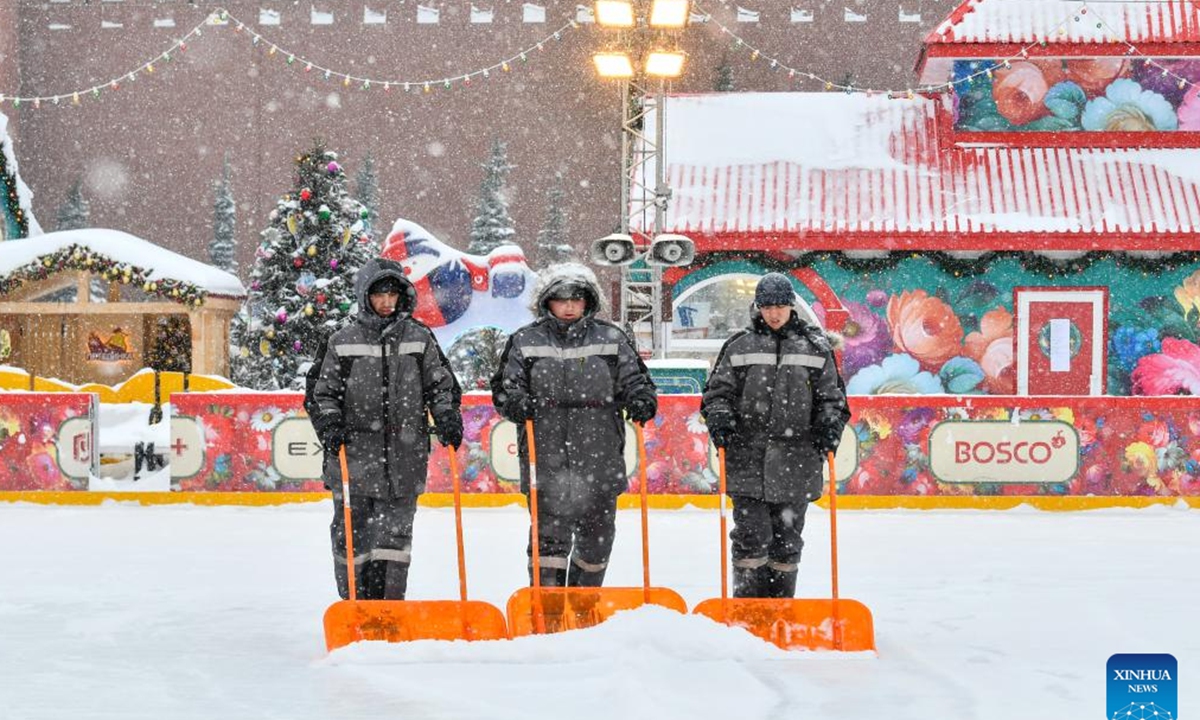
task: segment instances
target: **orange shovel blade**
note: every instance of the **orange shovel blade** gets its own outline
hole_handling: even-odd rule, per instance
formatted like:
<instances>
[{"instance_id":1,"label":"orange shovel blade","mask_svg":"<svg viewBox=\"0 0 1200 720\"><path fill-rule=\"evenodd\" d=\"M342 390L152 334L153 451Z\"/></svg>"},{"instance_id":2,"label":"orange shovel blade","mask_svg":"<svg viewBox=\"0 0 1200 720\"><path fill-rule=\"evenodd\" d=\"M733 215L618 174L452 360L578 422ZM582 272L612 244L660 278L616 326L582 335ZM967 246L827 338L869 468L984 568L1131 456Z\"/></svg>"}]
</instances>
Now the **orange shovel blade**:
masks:
<instances>
[{"instance_id":1,"label":"orange shovel blade","mask_svg":"<svg viewBox=\"0 0 1200 720\"><path fill-rule=\"evenodd\" d=\"M649 588L649 600L645 587L617 587L583 588L543 587L540 592L547 633L591 627L603 622L619 611L634 609L649 604L665 607L686 615L688 607L678 592L664 588ZM507 605L508 622L513 638L536 633L534 588L520 588L510 596Z\"/></svg>"},{"instance_id":2,"label":"orange shovel blade","mask_svg":"<svg viewBox=\"0 0 1200 720\"><path fill-rule=\"evenodd\" d=\"M785 599L731 598L723 601L718 598L703 601L693 609L693 614L703 615L717 622L746 629L752 634L785 650L800 650L804 649L854 651L875 650L873 620L869 609L860 602L850 599ZM835 634L835 617L840 631Z\"/></svg>"},{"instance_id":3,"label":"orange shovel blade","mask_svg":"<svg viewBox=\"0 0 1200 720\"><path fill-rule=\"evenodd\" d=\"M362 640L401 642L420 640L484 640L509 639L504 618L498 608L483 601L413 601L379 600L356 601L344 600L332 604L325 613L324 622L327 649L331 650Z\"/></svg>"}]
</instances>

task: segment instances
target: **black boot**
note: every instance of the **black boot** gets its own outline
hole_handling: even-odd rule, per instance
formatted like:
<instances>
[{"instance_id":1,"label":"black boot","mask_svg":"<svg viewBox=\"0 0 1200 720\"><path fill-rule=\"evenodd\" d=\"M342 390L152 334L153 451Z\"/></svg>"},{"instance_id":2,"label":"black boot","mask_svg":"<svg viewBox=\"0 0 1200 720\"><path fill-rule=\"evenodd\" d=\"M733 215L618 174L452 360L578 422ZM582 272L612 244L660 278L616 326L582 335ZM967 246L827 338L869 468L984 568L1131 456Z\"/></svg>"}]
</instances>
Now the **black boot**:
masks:
<instances>
[{"instance_id":1,"label":"black boot","mask_svg":"<svg viewBox=\"0 0 1200 720\"><path fill-rule=\"evenodd\" d=\"M408 563L386 561L381 563L384 567L384 572L382 592L382 599L391 600L404 600L405 598L409 567Z\"/></svg>"},{"instance_id":2,"label":"black boot","mask_svg":"<svg viewBox=\"0 0 1200 720\"><path fill-rule=\"evenodd\" d=\"M606 565L597 570L593 570L585 569L573 560L569 566L567 581L567 585L571 587L598 587L602 586L606 571Z\"/></svg>"},{"instance_id":3,"label":"black boot","mask_svg":"<svg viewBox=\"0 0 1200 720\"><path fill-rule=\"evenodd\" d=\"M338 590L339 596L344 600L349 599L349 592L348 575L346 563L339 559L334 561L335 582ZM361 564L356 567L356 582L357 600L366 599L365 594L365 581L363 569L365 565Z\"/></svg>"},{"instance_id":4,"label":"black boot","mask_svg":"<svg viewBox=\"0 0 1200 720\"><path fill-rule=\"evenodd\" d=\"M767 593L769 580L768 575L769 570L765 565L754 568L739 567L735 565L733 569L733 598L755 598L770 597Z\"/></svg>"},{"instance_id":5,"label":"black boot","mask_svg":"<svg viewBox=\"0 0 1200 720\"><path fill-rule=\"evenodd\" d=\"M781 570L768 566L768 576L767 597L785 599L794 597L798 574L798 570Z\"/></svg>"}]
</instances>

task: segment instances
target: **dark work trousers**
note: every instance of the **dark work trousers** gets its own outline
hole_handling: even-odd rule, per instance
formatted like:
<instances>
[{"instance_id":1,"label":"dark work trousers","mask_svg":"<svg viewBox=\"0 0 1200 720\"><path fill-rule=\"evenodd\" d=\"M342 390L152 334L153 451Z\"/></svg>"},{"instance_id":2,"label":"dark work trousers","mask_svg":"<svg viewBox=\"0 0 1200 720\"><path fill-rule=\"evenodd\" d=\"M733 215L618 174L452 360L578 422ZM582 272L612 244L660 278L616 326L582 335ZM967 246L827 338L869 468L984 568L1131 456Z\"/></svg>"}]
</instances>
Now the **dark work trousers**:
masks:
<instances>
[{"instance_id":1,"label":"dark work trousers","mask_svg":"<svg viewBox=\"0 0 1200 720\"><path fill-rule=\"evenodd\" d=\"M735 565L754 567L770 563L780 569L799 564L803 543L801 535L804 525L808 502L774 503L743 495L732 495L734 527L730 533L732 559Z\"/></svg>"},{"instance_id":2,"label":"dark work trousers","mask_svg":"<svg viewBox=\"0 0 1200 720\"><path fill-rule=\"evenodd\" d=\"M411 556L413 522L417 503L416 496L387 500L351 495L351 508L355 557L356 591L359 599L404 599ZM349 597L345 538L344 513L340 488L333 492L334 515L330 526L335 575L339 593L344 600Z\"/></svg>"},{"instance_id":3,"label":"dark work trousers","mask_svg":"<svg viewBox=\"0 0 1200 720\"><path fill-rule=\"evenodd\" d=\"M602 585L615 537L616 497L599 497L577 514L568 516L556 515L539 511L539 562L541 569L541 584L551 586L572 586L595 587ZM532 542L528 547L530 575L532 580Z\"/></svg>"}]
</instances>

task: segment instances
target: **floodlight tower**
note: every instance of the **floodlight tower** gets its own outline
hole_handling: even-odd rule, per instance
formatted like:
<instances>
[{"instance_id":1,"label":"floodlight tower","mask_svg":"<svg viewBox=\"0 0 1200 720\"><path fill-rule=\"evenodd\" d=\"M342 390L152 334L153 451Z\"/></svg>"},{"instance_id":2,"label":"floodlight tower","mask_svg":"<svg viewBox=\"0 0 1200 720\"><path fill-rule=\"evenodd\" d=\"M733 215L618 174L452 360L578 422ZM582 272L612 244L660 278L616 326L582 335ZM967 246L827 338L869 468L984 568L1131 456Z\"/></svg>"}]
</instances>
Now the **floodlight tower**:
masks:
<instances>
[{"instance_id":1,"label":"floodlight tower","mask_svg":"<svg viewBox=\"0 0 1200 720\"><path fill-rule=\"evenodd\" d=\"M672 194L664 179L665 167L663 153L665 81L682 75L685 56L678 43L690 16L690 0L595 0L594 7L596 24L610 32L604 49L592 56L599 77L619 80L622 109L621 132L621 202L619 231L593 243L592 260L598 264L621 266L620 304L617 321L638 340L637 329L650 325L650 355L661 358L666 348L662 322L663 295L662 266L688 265L694 256L694 246L690 240L680 235L664 235L666 208ZM646 118L653 115L653 138L645 133ZM640 230L634 233L631 220L641 216Z\"/></svg>"}]
</instances>

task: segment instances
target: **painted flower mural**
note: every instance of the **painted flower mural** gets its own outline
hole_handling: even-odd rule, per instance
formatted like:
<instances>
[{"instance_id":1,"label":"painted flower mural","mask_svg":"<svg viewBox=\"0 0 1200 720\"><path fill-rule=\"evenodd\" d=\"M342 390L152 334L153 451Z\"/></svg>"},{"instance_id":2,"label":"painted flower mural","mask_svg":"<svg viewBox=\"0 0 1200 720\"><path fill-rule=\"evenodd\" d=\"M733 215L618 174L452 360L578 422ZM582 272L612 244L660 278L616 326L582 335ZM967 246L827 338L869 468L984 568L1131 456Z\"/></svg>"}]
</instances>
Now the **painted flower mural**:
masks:
<instances>
[{"instance_id":1,"label":"painted flower mural","mask_svg":"<svg viewBox=\"0 0 1200 720\"><path fill-rule=\"evenodd\" d=\"M917 360L906 354L895 354L887 357L879 364L866 367L853 376L847 384L847 393L853 395L914 394L933 394L945 392L938 377L922 369Z\"/></svg>"},{"instance_id":2,"label":"painted flower mural","mask_svg":"<svg viewBox=\"0 0 1200 720\"><path fill-rule=\"evenodd\" d=\"M952 308L942 299L930 296L923 289L903 292L891 298L887 306L887 317L896 349L916 359L923 369L936 372L946 361L960 353L963 337L963 328Z\"/></svg>"},{"instance_id":3,"label":"painted flower mural","mask_svg":"<svg viewBox=\"0 0 1200 720\"><path fill-rule=\"evenodd\" d=\"M1013 315L1003 307L993 309L984 314L980 322L980 329L967 335L964 342L965 355L978 363L983 372L986 385L989 391L994 394L1012 394L1015 390L1015 367L1013 355Z\"/></svg>"},{"instance_id":4,"label":"painted flower mural","mask_svg":"<svg viewBox=\"0 0 1200 720\"><path fill-rule=\"evenodd\" d=\"M1186 340L1169 337L1162 339L1161 352L1141 357L1131 375L1133 395L1170 395L1183 394L1200 395L1200 346Z\"/></svg>"},{"instance_id":5,"label":"painted flower mural","mask_svg":"<svg viewBox=\"0 0 1200 720\"><path fill-rule=\"evenodd\" d=\"M1193 83L1200 78L1200 63L1190 60L1135 61L1124 57L1101 58L1045 59L1023 61L989 60L960 61L956 63L956 129L971 131L1165 131L1200 128L1200 105Z\"/></svg>"}]
</instances>

